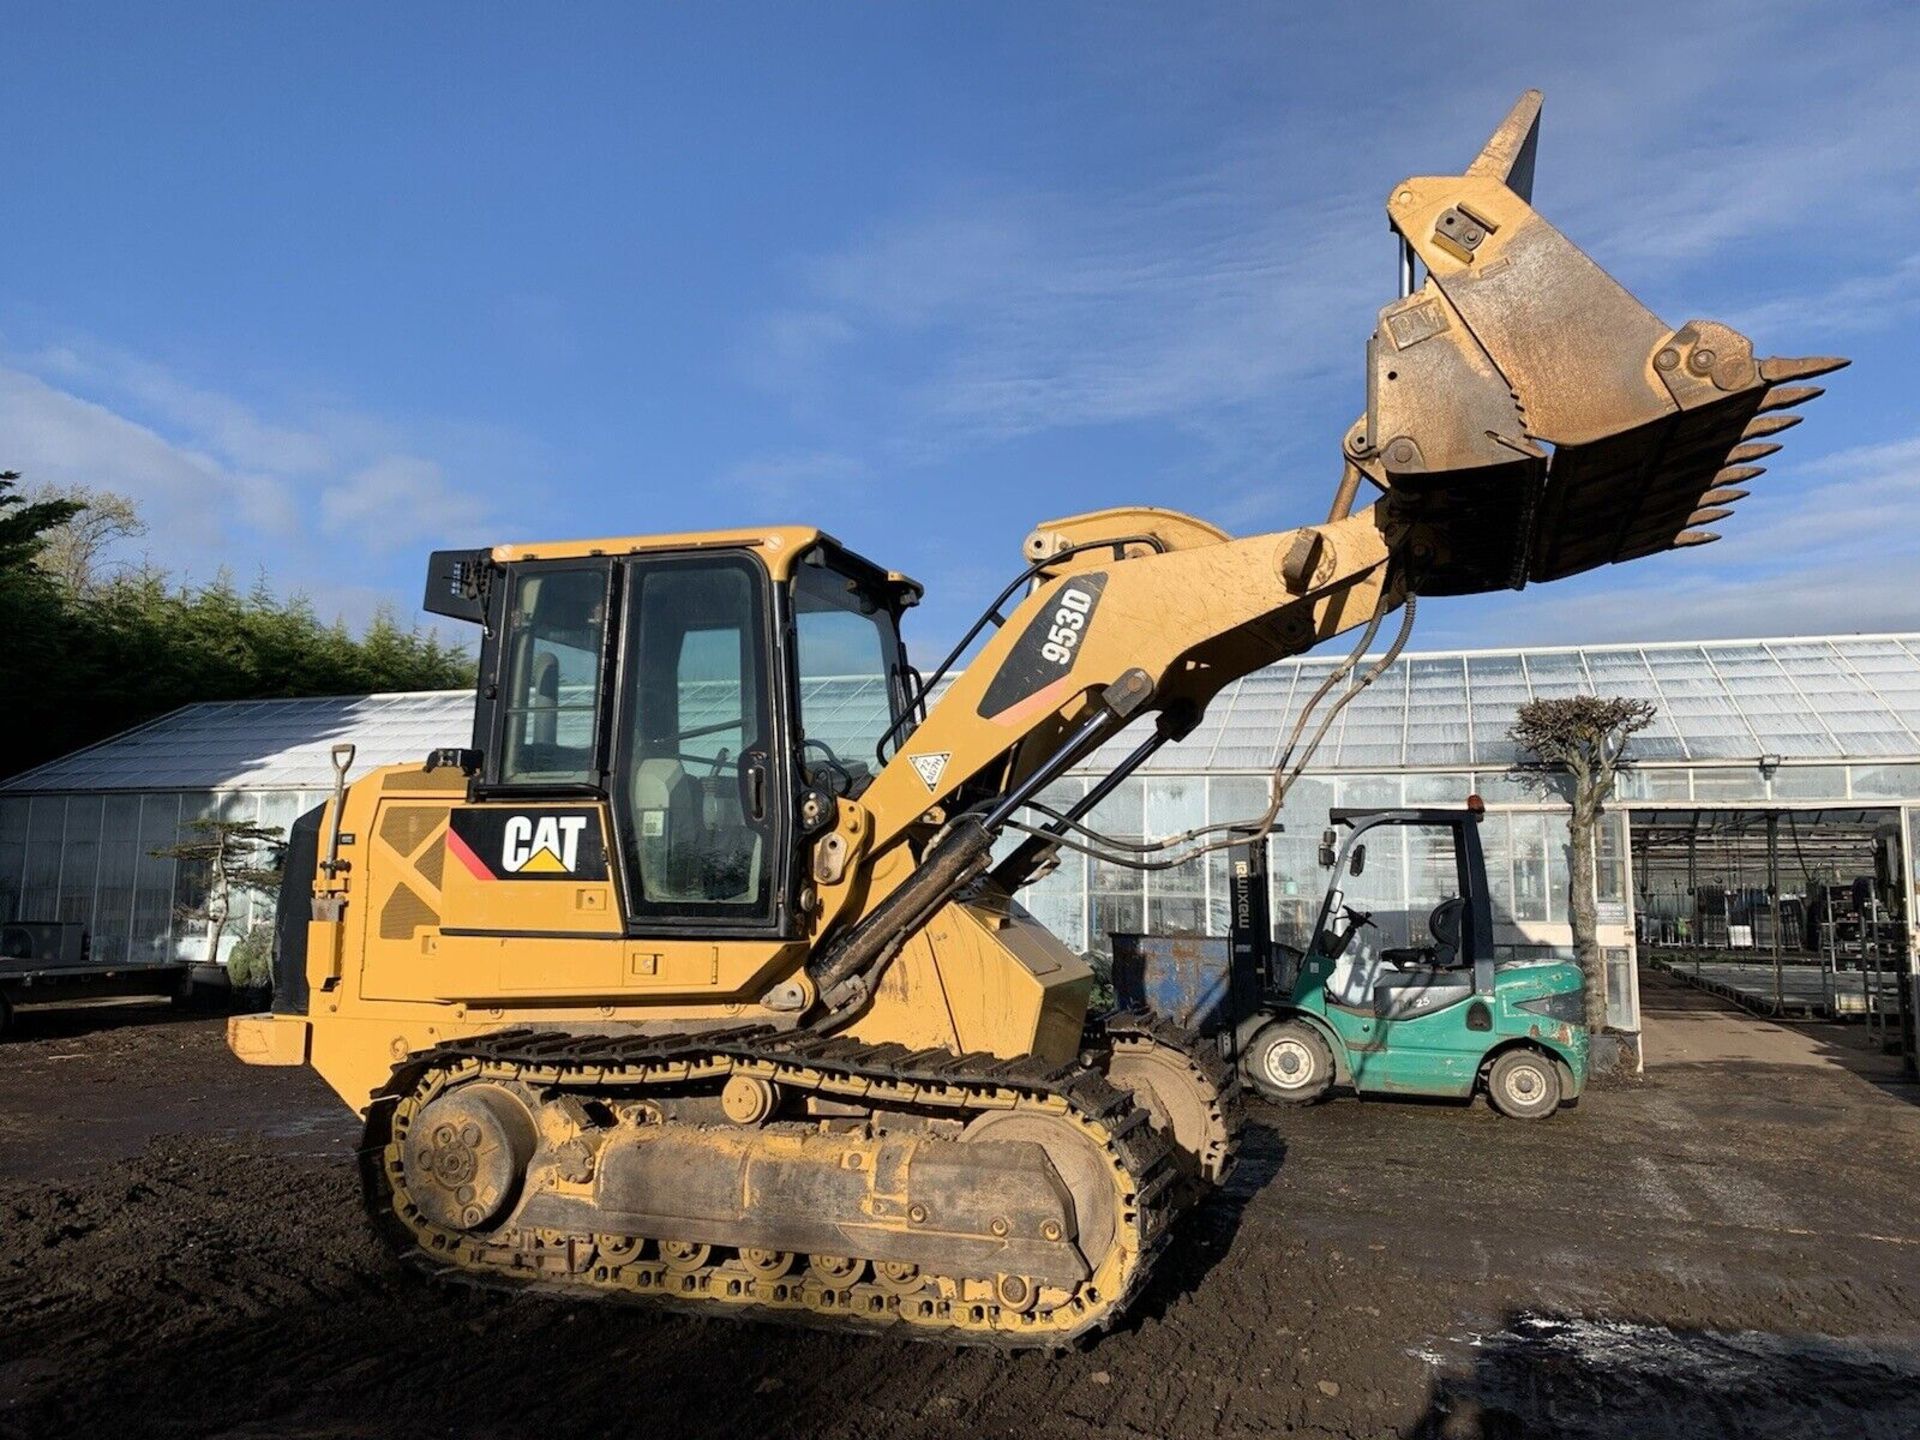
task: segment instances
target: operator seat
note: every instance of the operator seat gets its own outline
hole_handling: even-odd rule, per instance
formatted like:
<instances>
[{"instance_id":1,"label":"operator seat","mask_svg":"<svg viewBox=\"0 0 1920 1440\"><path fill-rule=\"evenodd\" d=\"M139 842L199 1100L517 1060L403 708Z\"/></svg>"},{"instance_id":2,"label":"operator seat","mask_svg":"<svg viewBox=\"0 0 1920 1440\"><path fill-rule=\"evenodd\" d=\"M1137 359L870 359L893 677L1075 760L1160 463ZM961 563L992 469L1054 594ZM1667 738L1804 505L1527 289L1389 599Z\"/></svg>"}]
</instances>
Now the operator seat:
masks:
<instances>
[{"instance_id":1,"label":"operator seat","mask_svg":"<svg viewBox=\"0 0 1920 1440\"><path fill-rule=\"evenodd\" d=\"M699 860L706 848L703 789L677 758L661 756L642 760L635 765L630 790L630 809L644 897L656 901L700 898Z\"/></svg>"},{"instance_id":2,"label":"operator seat","mask_svg":"<svg viewBox=\"0 0 1920 1440\"><path fill-rule=\"evenodd\" d=\"M1429 928L1433 939L1431 964L1440 967L1451 967L1459 963L1465 905L1464 897L1454 897L1444 901L1432 911L1429 920Z\"/></svg>"},{"instance_id":3,"label":"operator seat","mask_svg":"<svg viewBox=\"0 0 1920 1440\"><path fill-rule=\"evenodd\" d=\"M1431 911L1429 919L1430 943L1418 946L1389 948L1383 951L1383 959L1397 967L1453 968L1459 964L1465 906L1464 897L1454 897L1443 901Z\"/></svg>"}]
</instances>

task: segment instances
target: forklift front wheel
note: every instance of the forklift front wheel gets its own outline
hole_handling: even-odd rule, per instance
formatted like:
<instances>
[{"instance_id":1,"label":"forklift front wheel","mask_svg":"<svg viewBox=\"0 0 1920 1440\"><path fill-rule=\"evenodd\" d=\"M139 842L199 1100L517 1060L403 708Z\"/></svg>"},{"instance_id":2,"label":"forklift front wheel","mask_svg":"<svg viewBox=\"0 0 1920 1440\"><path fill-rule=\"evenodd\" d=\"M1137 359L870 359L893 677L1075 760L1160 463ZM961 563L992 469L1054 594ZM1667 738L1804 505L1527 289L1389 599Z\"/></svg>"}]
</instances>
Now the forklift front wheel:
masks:
<instances>
[{"instance_id":1,"label":"forklift front wheel","mask_svg":"<svg viewBox=\"0 0 1920 1440\"><path fill-rule=\"evenodd\" d=\"M1267 1099L1303 1105L1324 1098L1335 1079L1332 1053L1323 1038L1312 1026L1302 1021L1278 1021L1259 1030L1247 1048L1244 1063L1247 1080Z\"/></svg>"},{"instance_id":2,"label":"forklift front wheel","mask_svg":"<svg viewBox=\"0 0 1920 1440\"><path fill-rule=\"evenodd\" d=\"M1522 1048L1507 1051L1497 1058L1489 1071L1486 1084L1489 1101L1500 1114L1514 1119L1539 1119L1553 1115L1561 1103L1562 1087L1557 1065L1552 1059L1534 1050Z\"/></svg>"}]
</instances>

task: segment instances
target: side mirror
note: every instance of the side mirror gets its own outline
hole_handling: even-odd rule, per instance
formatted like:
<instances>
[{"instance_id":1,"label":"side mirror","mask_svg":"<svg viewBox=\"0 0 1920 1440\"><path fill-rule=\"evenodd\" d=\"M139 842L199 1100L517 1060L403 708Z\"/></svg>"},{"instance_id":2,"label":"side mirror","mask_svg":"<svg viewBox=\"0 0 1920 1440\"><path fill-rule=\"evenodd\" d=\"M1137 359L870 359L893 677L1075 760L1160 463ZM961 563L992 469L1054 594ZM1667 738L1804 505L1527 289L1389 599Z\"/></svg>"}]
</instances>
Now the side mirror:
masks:
<instances>
[{"instance_id":1,"label":"side mirror","mask_svg":"<svg viewBox=\"0 0 1920 1440\"><path fill-rule=\"evenodd\" d=\"M1328 829L1323 832L1318 849L1318 863L1321 868L1332 869L1336 862L1336 834L1334 830Z\"/></svg>"},{"instance_id":2,"label":"side mirror","mask_svg":"<svg viewBox=\"0 0 1920 1440\"><path fill-rule=\"evenodd\" d=\"M1354 848L1351 854L1349 865L1349 872L1351 876L1358 877L1363 874L1365 866L1367 849L1366 845L1362 843Z\"/></svg>"}]
</instances>

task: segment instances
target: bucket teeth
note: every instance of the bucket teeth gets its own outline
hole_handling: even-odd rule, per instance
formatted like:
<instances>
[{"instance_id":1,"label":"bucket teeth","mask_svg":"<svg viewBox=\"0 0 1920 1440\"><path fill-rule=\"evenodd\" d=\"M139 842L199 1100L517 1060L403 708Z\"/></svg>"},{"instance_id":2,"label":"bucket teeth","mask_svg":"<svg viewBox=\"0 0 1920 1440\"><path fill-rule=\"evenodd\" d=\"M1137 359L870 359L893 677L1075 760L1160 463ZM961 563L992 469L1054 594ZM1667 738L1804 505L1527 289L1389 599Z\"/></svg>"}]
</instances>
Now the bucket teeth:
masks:
<instances>
[{"instance_id":1,"label":"bucket teeth","mask_svg":"<svg viewBox=\"0 0 1920 1440\"><path fill-rule=\"evenodd\" d=\"M1750 491L1737 487L1714 488L1701 495L1698 503L1703 506L1727 505L1748 497ZM1687 523L1698 523L1696 517Z\"/></svg>"},{"instance_id":2,"label":"bucket teeth","mask_svg":"<svg viewBox=\"0 0 1920 1440\"><path fill-rule=\"evenodd\" d=\"M1676 536L1670 548L1679 549L1711 543L1721 538L1717 533L1706 531L1685 531Z\"/></svg>"},{"instance_id":3,"label":"bucket teeth","mask_svg":"<svg viewBox=\"0 0 1920 1440\"><path fill-rule=\"evenodd\" d=\"M1689 526L1706 525L1727 518L1734 513L1730 508L1720 507L1710 507L1697 510L1689 516L1685 523Z\"/></svg>"},{"instance_id":4,"label":"bucket teeth","mask_svg":"<svg viewBox=\"0 0 1920 1440\"><path fill-rule=\"evenodd\" d=\"M1741 439L1748 440L1779 433L1800 423L1804 417L1796 414L1790 415L1779 415L1759 415L1748 423L1742 434Z\"/></svg>"},{"instance_id":5,"label":"bucket teeth","mask_svg":"<svg viewBox=\"0 0 1920 1440\"><path fill-rule=\"evenodd\" d=\"M1776 443L1760 443L1756 444L1740 444L1730 451L1726 457L1727 463L1743 463L1761 459L1779 451L1783 447Z\"/></svg>"},{"instance_id":6,"label":"bucket teeth","mask_svg":"<svg viewBox=\"0 0 1920 1440\"><path fill-rule=\"evenodd\" d=\"M1713 480L1714 485L1740 484L1757 477L1765 472L1765 467L1748 465L1726 466L1714 475Z\"/></svg>"},{"instance_id":7,"label":"bucket teeth","mask_svg":"<svg viewBox=\"0 0 1920 1440\"><path fill-rule=\"evenodd\" d=\"M1831 356L1794 358L1770 357L1759 361L1760 376L1770 384L1817 377L1843 368L1851 364L1848 358Z\"/></svg>"},{"instance_id":8,"label":"bucket teeth","mask_svg":"<svg viewBox=\"0 0 1920 1440\"><path fill-rule=\"evenodd\" d=\"M1760 412L1783 410L1824 395L1824 387L1784 385L1775 387L1766 392L1758 408Z\"/></svg>"}]
</instances>

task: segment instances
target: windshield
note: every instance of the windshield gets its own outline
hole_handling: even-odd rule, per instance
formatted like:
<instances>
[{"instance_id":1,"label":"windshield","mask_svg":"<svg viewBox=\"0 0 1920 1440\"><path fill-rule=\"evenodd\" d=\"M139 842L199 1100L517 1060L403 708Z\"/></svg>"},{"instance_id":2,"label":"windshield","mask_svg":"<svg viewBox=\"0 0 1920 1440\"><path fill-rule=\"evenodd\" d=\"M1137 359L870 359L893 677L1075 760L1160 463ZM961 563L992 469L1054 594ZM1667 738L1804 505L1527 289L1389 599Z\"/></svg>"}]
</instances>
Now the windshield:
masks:
<instances>
[{"instance_id":1,"label":"windshield","mask_svg":"<svg viewBox=\"0 0 1920 1440\"><path fill-rule=\"evenodd\" d=\"M873 777L878 743L895 718L902 659L894 618L879 598L848 576L825 565L799 565L793 583L804 766L809 782L837 794L855 794Z\"/></svg>"}]
</instances>

